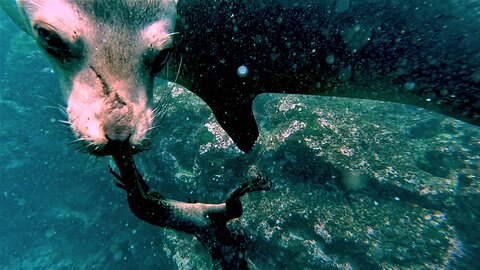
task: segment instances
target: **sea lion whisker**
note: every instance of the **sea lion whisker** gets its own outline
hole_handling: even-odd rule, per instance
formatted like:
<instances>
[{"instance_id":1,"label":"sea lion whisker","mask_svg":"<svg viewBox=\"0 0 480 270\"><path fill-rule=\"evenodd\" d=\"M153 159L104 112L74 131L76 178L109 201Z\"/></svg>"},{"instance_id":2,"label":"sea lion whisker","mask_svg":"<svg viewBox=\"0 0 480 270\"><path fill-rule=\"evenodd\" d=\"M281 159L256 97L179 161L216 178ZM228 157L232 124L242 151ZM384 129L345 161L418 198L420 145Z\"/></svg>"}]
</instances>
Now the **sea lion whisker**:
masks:
<instances>
[{"instance_id":1,"label":"sea lion whisker","mask_svg":"<svg viewBox=\"0 0 480 270\"><path fill-rule=\"evenodd\" d=\"M71 145L81 142L86 141L86 139L84 138L78 138L80 139L76 139L68 143L67 144L67 145Z\"/></svg>"},{"instance_id":2,"label":"sea lion whisker","mask_svg":"<svg viewBox=\"0 0 480 270\"><path fill-rule=\"evenodd\" d=\"M64 113L66 112L66 108L64 106L58 105L53 106L51 105L45 105L41 107L51 109L56 109L60 110L63 114Z\"/></svg>"},{"instance_id":3,"label":"sea lion whisker","mask_svg":"<svg viewBox=\"0 0 480 270\"><path fill-rule=\"evenodd\" d=\"M57 120L57 122L59 122L66 125L66 126L70 127L72 124L70 121L66 120Z\"/></svg>"},{"instance_id":4,"label":"sea lion whisker","mask_svg":"<svg viewBox=\"0 0 480 270\"><path fill-rule=\"evenodd\" d=\"M46 101L50 103L55 103L53 102L46 97L43 96L38 94L35 94L34 96L45 101Z\"/></svg>"},{"instance_id":5,"label":"sea lion whisker","mask_svg":"<svg viewBox=\"0 0 480 270\"><path fill-rule=\"evenodd\" d=\"M158 126L161 121L162 123L162 121L165 117L167 115L166 111L165 113L160 113L156 115L155 116L153 123L152 127L153 126Z\"/></svg>"},{"instance_id":6,"label":"sea lion whisker","mask_svg":"<svg viewBox=\"0 0 480 270\"><path fill-rule=\"evenodd\" d=\"M160 97L158 102L157 102L153 108L153 112L154 116L155 117L159 115L164 113L166 111L170 104L171 98L170 91L172 90L167 90L168 83L166 83L162 92L162 96Z\"/></svg>"},{"instance_id":7,"label":"sea lion whisker","mask_svg":"<svg viewBox=\"0 0 480 270\"><path fill-rule=\"evenodd\" d=\"M167 61L164 69L165 73L164 74L164 78L167 82L168 81L168 77L169 71L168 73L169 69L169 61Z\"/></svg>"},{"instance_id":8,"label":"sea lion whisker","mask_svg":"<svg viewBox=\"0 0 480 270\"><path fill-rule=\"evenodd\" d=\"M147 150L150 150L151 149L150 145L150 141L154 140L152 138L148 138L148 137L144 139L147 141L149 141L149 143L145 145L137 146L137 149L141 150L143 152Z\"/></svg>"},{"instance_id":9,"label":"sea lion whisker","mask_svg":"<svg viewBox=\"0 0 480 270\"><path fill-rule=\"evenodd\" d=\"M153 114L154 121L153 121L154 123L158 121L156 120L160 118L163 118L168 111L168 106L163 104L157 108Z\"/></svg>"},{"instance_id":10,"label":"sea lion whisker","mask_svg":"<svg viewBox=\"0 0 480 270\"><path fill-rule=\"evenodd\" d=\"M58 109L63 115L67 115L66 108L66 107L58 103L54 102L43 96L39 95L35 95L36 97L45 101L53 105L45 105L41 107L43 108L54 109Z\"/></svg>"},{"instance_id":11,"label":"sea lion whisker","mask_svg":"<svg viewBox=\"0 0 480 270\"><path fill-rule=\"evenodd\" d=\"M159 86L161 92L160 96L157 101L152 108L152 116L153 120L152 127L148 128L147 132L158 131L161 123L167 114L168 114L172 96L171 95L171 91L173 87L168 86L172 83L165 79L163 85ZM164 70L164 75L168 74L168 62ZM156 132L152 136L156 135Z\"/></svg>"},{"instance_id":12,"label":"sea lion whisker","mask_svg":"<svg viewBox=\"0 0 480 270\"><path fill-rule=\"evenodd\" d=\"M159 47L166 42L167 42L167 38L168 38L174 35L179 34L179 32L170 32L172 33L167 33L166 35L159 37L150 44L152 45L156 45L154 46Z\"/></svg>"},{"instance_id":13,"label":"sea lion whisker","mask_svg":"<svg viewBox=\"0 0 480 270\"><path fill-rule=\"evenodd\" d=\"M171 99L171 93L174 88L179 77L183 61L183 55L180 60L179 68L178 68L174 82L169 82L167 77L164 79L168 82L163 85L162 97L158 100L160 101L154 106L154 112L155 112L159 109L160 111L164 110L170 105ZM168 74L168 69L169 65L168 62L164 70L166 70L165 74Z\"/></svg>"},{"instance_id":14,"label":"sea lion whisker","mask_svg":"<svg viewBox=\"0 0 480 270\"><path fill-rule=\"evenodd\" d=\"M160 129L162 121L163 121L168 113L168 110L166 110L159 112L156 116L155 114L154 120L152 126L147 129L148 135L152 136L150 137L155 137L161 129Z\"/></svg>"},{"instance_id":15,"label":"sea lion whisker","mask_svg":"<svg viewBox=\"0 0 480 270\"><path fill-rule=\"evenodd\" d=\"M76 150L76 152L83 153L87 153L88 151L89 150L85 147L77 147Z\"/></svg>"},{"instance_id":16,"label":"sea lion whisker","mask_svg":"<svg viewBox=\"0 0 480 270\"><path fill-rule=\"evenodd\" d=\"M174 82L176 84L179 77L179 76L181 69L183 61L183 56L181 56L178 70L177 71L177 72ZM172 90L173 88L175 86L172 86Z\"/></svg>"},{"instance_id":17,"label":"sea lion whisker","mask_svg":"<svg viewBox=\"0 0 480 270\"><path fill-rule=\"evenodd\" d=\"M154 125L156 126L151 126L151 127L146 130L149 131L156 129L160 127L160 125Z\"/></svg>"},{"instance_id":18,"label":"sea lion whisker","mask_svg":"<svg viewBox=\"0 0 480 270\"><path fill-rule=\"evenodd\" d=\"M167 97L164 98L162 97L153 108L152 111L153 114L155 115L162 111L163 109L164 111L166 107L168 107L169 102L169 98Z\"/></svg>"},{"instance_id":19,"label":"sea lion whisker","mask_svg":"<svg viewBox=\"0 0 480 270\"><path fill-rule=\"evenodd\" d=\"M92 142L90 144L89 142L86 146L85 144L85 148L90 148L94 146L95 146L95 149L98 149L98 146L94 145L96 144Z\"/></svg>"},{"instance_id":20,"label":"sea lion whisker","mask_svg":"<svg viewBox=\"0 0 480 270\"><path fill-rule=\"evenodd\" d=\"M66 108L60 105L50 106L52 105L44 105L46 106L42 106L42 108L58 110L62 115L63 116L67 117L68 116L67 113Z\"/></svg>"},{"instance_id":21,"label":"sea lion whisker","mask_svg":"<svg viewBox=\"0 0 480 270\"><path fill-rule=\"evenodd\" d=\"M38 94L33 95L38 98L43 100L47 100L47 101L49 100L45 97Z\"/></svg>"},{"instance_id":22,"label":"sea lion whisker","mask_svg":"<svg viewBox=\"0 0 480 270\"><path fill-rule=\"evenodd\" d=\"M168 42L164 39L159 40L155 41L152 43L153 48L154 47L161 47L164 43Z\"/></svg>"},{"instance_id":23,"label":"sea lion whisker","mask_svg":"<svg viewBox=\"0 0 480 270\"><path fill-rule=\"evenodd\" d=\"M160 126L160 124L165 118L168 113L168 109L164 109L160 111L155 115L154 114L154 119L152 127L153 126Z\"/></svg>"},{"instance_id":24,"label":"sea lion whisker","mask_svg":"<svg viewBox=\"0 0 480 270\"><path fill-rule=\"evenodd\" d=\"M175 35L180 34L180 32L171 32L163 36L163 38L169 37Z\"/></svg>"},{"instance_id":25,"label":"sea lion whisker","mask_svg":"<svg viewBox=\"0 0 480 270\"><path fill-rule=\"evenodd\" d=\"M43 8L43 6L36 2L32 1L32 5L33 4L38 7L41 8Z\"/></svg>"},{"instance_id":26,"label":"sea lion whisker","mask_svg":"<svg viewBox=\"0 0 480 270\"><path fill-rule=\"evenodd\" d=\"M86 145L78 144L78 147L76 149L78 152L87 153L89 152L89 150L93 144L91 143L90 143ZM77 141L77 143L79 142L81 141ZM73 144L75 144L74 142Z\"/></svg>"},{"instance_id":27,"label":"sea lion whisker","mask_svg":"<svg viewBox=\"0 0 480 270\"><path fill-rule=\"evenodd\" d=\"M152 111L152 112L154 116L157 116L164 113L167 109L169 106L170 101L166 97L166 99L159 101Z\"/></svg>"},{"instance_id":28,"label":"sea lion whisker","mask_svg":"<svg viewBox=\"0 0 480 270\"><path fill-rule=\"evenodd\" d=\"M92 142L85 145L80 145L77 149L77 151L84 153L90 153L92 149L93 150L98 151L100 148L100 146L96 145L96 144Z\"/></svg>"}]
</instances>

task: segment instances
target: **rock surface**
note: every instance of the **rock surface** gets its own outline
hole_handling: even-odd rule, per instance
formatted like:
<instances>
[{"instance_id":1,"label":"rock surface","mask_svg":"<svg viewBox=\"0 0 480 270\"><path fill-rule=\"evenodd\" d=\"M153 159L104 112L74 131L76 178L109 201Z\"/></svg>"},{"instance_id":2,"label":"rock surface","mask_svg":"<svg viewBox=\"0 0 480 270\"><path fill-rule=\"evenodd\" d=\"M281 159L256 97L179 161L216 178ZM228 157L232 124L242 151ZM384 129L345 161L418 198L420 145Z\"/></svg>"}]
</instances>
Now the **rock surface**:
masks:
<instances>
[{"instance_id":1,"label":"rock surface","mask_svg":"<svg viewBox=\"0 0 480 270\"><path fill-rule=\"evenodd\" d=\"M158 182L158 188L170 196L183 200L218 201L244 177L254 172L269 176L274 182L273 189L263 194L250 194L244 200L245 212L238 224L250 238L252 248L250 255L252 268L265 269L353 269L408 268L435 269L463 265L478 248L476 244L480 231L470 224L478 223L479 206L475 199L479 197L478 169L479 129L461 122L419 109L398 104L337 98L283 95L262 95L255 101L255 116L260 126L261 136L252 153L247 155L240 153L219 126L206 107L190 93L180 88L173 88L174 101L153 149L142 158L145 172L160 172L151 176L152 182ZM191 250L180 248L189 255L189 261L204 261L193 259Z\"/></svg>"}]
</instances>

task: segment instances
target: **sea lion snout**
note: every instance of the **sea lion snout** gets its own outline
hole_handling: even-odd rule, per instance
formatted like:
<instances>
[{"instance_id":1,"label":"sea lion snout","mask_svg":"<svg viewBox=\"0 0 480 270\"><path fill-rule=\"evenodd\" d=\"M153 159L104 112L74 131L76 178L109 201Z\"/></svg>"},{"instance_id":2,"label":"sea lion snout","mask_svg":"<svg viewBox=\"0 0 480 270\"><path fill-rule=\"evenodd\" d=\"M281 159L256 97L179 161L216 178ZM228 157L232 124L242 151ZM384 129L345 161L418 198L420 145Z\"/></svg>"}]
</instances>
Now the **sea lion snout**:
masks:
<instances>
[{"instance_id":1,"label":"sea lion snout","mask_svg":"<svg viewBox=\"0 0 480 270\"><path fill-rule=\"evenodd\" d=\"M70 123L75 135L80 141L83 150L95 155L109 155L109 143L113 141L126 143L137 152L148 148L149 144L150 133L154 120L153 111L145 94L145 90L141 86L131 87L110 87L110 93L106 95L101 86L95 85L85 85L80 83L73 85L71 94L69 98L67 111ZM137 95L131 95L133 91Z\"/></svg>"},{"instance_id":2,"label":"sea lion snout","mask_svg":"<svg viewBox=\"0 0 480 270\"><path fill-rule=\"evenodd\" d=\"M134 109L133 107L122 100L116 94L116 96L111 103L109 113L105 117L103 121L103 130L106 138L110 140L121 141L126 141L134 133L135 129L135 123L132 118Z\"/></svg>"}]
</instances>

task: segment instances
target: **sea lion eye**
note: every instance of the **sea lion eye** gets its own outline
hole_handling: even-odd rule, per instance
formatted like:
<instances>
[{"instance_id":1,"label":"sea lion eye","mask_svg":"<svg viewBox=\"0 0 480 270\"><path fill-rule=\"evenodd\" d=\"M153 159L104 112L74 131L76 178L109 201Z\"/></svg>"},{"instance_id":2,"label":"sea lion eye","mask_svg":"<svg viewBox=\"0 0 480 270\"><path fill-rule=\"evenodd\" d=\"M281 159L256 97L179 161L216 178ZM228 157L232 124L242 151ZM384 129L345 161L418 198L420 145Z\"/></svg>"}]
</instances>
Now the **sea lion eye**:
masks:
<instances>
[{"instance_id":1,"label":"sea lion eye","mask_svg":"<svg viewBox=\"0 0 480 270\"><path fill-rule=\"evenodd\" d=\"M149 70L151 75L154 76L161 70L162 70L168 61L171 49L163 49L165 50L157 51L152 51L149 53L147 53L147 56L145 60L145 65L147 70Z\"/></svg>"},{"instance_id":2,"label":"sea lion eye","mask_svg":"<svg viewBox=\"0 0 480 270\"><path fill-rule=\"evenodd\" d=\"M62 61L68 61L68 59L72 58L73 54L71 48L68 43L61 38L57 33L52 30L47 29L43 27L36 28L37 33L40 43L44 48L46 52Z\"/></svg>"}]
</instances>

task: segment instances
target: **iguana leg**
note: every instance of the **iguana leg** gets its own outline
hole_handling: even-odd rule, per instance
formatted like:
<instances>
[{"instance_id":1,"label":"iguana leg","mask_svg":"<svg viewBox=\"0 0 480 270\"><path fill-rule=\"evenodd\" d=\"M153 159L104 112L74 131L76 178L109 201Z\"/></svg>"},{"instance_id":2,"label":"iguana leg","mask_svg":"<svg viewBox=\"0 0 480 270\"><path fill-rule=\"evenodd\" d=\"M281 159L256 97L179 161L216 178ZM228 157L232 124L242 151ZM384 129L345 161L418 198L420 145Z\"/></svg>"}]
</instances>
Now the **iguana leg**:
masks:
<instances>
[{"instance_id":1,"label":"iguana leg","mask_svg":"<svg viewBox=\"0 0 480 270\"><path fill-rule=\"evenodd\" d=\"M227 215L226 219L228 220L239 217L243 214L243 208L240 200L241 196L251 192L264 190L268 190L271 188L272 184L271 180L267 176L265 178L260 175L252 179L249 179L238 188L232 192L229 196L226 201L227 211Z\"/></svg>"},{"instance_id":2,"label":"iguana leg","mask_svg":"<svg viewBox=\"0 0 480 270\"><path fill-rule=\"evenodd\" d=\"M158 193L151 190L136 167L132 152L125 146L120 143L112 155L120 173L115 172L111 167L110 171L116 180L115 184L126 191L130 209L138 218L152 224L194 234L196 237L209 252L215 264L223 269L248 269L246 257L247 242L243 233L227 228L227 222L232 219L240 217L243 211L240 199L242 195L255 191L271 189L272 182L267 178L260 176L248 180L230 194L225 203L217 204L189 203L176 201L167 199Z\"/></svg>"}]
</instances>

